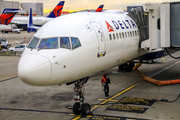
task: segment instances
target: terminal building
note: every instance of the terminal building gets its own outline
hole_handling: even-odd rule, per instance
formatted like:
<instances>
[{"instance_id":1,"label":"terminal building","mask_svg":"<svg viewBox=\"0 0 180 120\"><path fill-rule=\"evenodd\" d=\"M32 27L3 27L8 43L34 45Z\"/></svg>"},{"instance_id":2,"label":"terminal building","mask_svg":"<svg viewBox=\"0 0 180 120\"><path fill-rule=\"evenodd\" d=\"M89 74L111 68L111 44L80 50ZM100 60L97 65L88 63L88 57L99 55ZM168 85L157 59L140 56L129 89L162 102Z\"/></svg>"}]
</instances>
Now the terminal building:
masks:
<instances>
[{"instance_id":1,"label":"terminal building","mask_svg":"<svg viewBox=\"0 0 180 120\"><path fill-rule=\"evenodd\" d=\"M32 13L34 16L38 15L36 16L41 16L45 15L43 13L43 3L21 3L14 1L8 1L0 0L0 13L2 13L5 8L15 8L23 10L24 12L19 13L19 15L27 15L30 8L32 8Z\"/></svg>"}]
</instances>

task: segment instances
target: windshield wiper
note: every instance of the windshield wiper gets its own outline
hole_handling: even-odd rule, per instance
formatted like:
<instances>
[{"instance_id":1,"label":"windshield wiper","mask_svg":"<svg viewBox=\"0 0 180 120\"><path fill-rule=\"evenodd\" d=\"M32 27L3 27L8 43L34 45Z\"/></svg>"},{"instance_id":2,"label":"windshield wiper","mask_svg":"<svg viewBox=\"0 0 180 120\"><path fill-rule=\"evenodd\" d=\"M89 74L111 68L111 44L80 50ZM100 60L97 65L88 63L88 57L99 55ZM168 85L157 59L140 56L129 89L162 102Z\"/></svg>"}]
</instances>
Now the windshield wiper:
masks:
<instances>
[{"instance_id":1,"label":"windshield wiper","mask_svg":"<svg viewBox=\"0 0 180 120\"><path fill-rule=\"evenodd\" d=\"M38 51L43 49L45 48L38 48L37 52Z\"/></svg>"},{"instance_id":2,"label":"windshield wiper","mask_svg":"<svg viewBox=\"0 0 180 120\"><path fill-rule=\"evenodd\" d=\"M35 48L31 47L27 47L32 49L31 50L31 51Z\"/></svg>"}]
</instances>

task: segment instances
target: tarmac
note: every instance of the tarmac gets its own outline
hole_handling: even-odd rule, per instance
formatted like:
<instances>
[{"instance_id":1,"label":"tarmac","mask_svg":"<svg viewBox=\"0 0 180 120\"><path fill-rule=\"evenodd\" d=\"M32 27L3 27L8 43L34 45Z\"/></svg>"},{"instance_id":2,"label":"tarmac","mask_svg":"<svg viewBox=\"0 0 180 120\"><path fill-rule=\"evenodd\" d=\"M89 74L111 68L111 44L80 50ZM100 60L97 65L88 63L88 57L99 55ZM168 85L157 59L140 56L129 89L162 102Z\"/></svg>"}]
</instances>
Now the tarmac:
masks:
<instances>
[{"instance_id":1,"label":"tarmac","mask_svg":"<svg viewBox=\"0 0 180 120\"><path fill-rule=\"evenodd\" d=\"M118 71L118 67L113 68L89 77L91 78L88 81L85 85L85 102L90 104L93 115L84 116L78 115L73 114L72 110L66 108L66 106L71 106L76 102L73 100L74 94L74 90L73 92L74 85L67 86L64 84L60 85L40 87L36 86L32 86L25 84L18 78L17 73L17 68L20 57L0 56L0 120L180 120L180 113L179 115L180 108L180 98L173 102L170 102L177 98L180 93L179 90L180 84L162 86L158 86L148 82L139 77L135 72L122 72ZM163 60L161 59L156 59L154 64L150 64L144 63L139 69L142 73L146 75L155 79L162 80L169 80L180 79L179 69L180 65L180 60L171 58L170 56L166 56ZM109 86L110 88L109 97L105 97L101 81L103 74L109 74L106 76L110 77L111 83ZM173 56L180 56L180 51L173 53ZM163 99L170 101L168 102L158 101Z\"/></svg>"}]
</instances>

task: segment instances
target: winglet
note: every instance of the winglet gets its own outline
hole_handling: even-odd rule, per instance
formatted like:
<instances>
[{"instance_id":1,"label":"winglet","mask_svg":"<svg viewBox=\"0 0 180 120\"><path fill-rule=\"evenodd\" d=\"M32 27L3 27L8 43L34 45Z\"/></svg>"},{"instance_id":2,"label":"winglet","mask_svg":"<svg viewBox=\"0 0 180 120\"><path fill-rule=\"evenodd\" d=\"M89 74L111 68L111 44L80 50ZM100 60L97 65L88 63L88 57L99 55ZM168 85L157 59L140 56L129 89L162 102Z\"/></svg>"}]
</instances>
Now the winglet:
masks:
<instances>
[{"instance_id":1,"label":"winglet","mask_svg":"<svg viewBox=\"0 0 180 120\"><path fill-rule=\"evenodd\" d=\"M55 18L61 15L64 4L65 1L60 1L53 10L47 17L54 18Z\"/></svg>"},{"instance_id":2,"label":"winglet","mask_svg":"<svg viewBox=\"0 0 180 120\"><path fill-rule=\"evenodd\" d=\"M104 5L100 5L96 10L95 12L102 12Z\"/></svg>"},{"instance_id":3,"label":"winglet","mask_svg":"<svg viewBox=\"0 0 180 120\"><path fill-rule=\"evenodd\" d=\"M5 8L0 16L0 24L8 25L11 21L15 15L19 10L19 9L6 8L6 10Z\"/></svg>"}]
</instances>

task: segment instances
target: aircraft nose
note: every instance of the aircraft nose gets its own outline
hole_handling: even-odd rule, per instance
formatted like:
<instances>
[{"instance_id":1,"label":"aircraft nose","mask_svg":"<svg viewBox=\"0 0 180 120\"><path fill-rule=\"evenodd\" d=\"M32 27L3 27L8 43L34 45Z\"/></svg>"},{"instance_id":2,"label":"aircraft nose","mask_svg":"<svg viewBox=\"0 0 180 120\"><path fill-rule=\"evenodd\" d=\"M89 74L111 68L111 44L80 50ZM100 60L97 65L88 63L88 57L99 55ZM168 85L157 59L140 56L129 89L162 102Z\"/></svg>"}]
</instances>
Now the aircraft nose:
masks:
<instances>
[{"instance_id":1,"label":"aircraft nose","mask_svg":"<svg viewBox=\"0 0 180 120\"><path fill-rule=\"evenodd\" d=\"M25 54L27 55L23 55L20 60L18 66L18 76L20 79L22 81L27 84L33 85L36 86L42 86L46 84L50 78L51 74L51 64L49 60L48 58L47 60L47 58L40 55L34 54Z\"/></svg>"}]
</instances>

